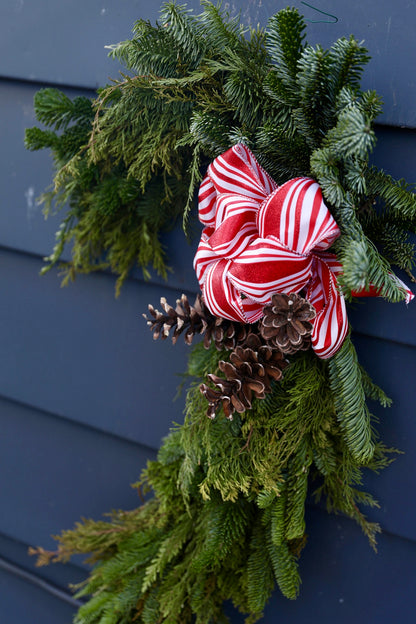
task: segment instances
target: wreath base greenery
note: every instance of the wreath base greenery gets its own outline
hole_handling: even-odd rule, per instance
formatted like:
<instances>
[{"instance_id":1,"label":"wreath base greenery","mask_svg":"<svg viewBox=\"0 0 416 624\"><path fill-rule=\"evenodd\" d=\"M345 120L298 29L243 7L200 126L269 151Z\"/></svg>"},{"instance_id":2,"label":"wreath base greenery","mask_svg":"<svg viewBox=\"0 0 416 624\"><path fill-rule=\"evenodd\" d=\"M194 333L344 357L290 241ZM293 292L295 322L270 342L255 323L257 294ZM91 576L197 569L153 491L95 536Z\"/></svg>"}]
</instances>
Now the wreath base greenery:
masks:
<instances>
[{"instance_id":1,"label":"wreath base greenery","mask_svg":"<svg viewBox=\"0 0 416 624\"><path fill-rule=\"evenodd\" d=\"M411 274L415 253L408 234L416 231L416 200L411 188L369 164L369 154L375 142L373 122L382 108L376 92L360 90L360 77L369 54L354 38L337 40L329 50L305 44L305 22L295 9L286 9L271 18L266 30L247 29L209 2L203 2L204 11L196 17L183 6L165 4L159 24L137 21L133 39L113 47L112 54L126 64L126 75L100 91L95 102L79 97L73 101L52 88L40 91L34 100L37 116L49 129L31 128L25 138L28 149L52 148L57 169L54 189L44 196L47 211L69 202L48 267L59 263L66 243L72 242L71 260L66 264L67 276L108 267L119 275L119 287L137 262L149 276L149 266L165 275L167 262L158 235L181 215L185 224L194 205L194 195L207 163L239 141L249 146L262 166L280 184L296 176L315 178L342 233L333 248L344 268L340 284L346 299L371 285L389 302L404 300L407 294L393 272L392 264ZM198 387L208 373L218 373L218 362L229 358L231 352L198 344L191 352L188 370L190 379L184 424L173 429L162 445L157 460L149 463L137 488L153 495L136 510L113 512L107 521L86 520L60 535L56 552L34 549L40 564L68 560L73 554L88 553L93 569L77 595L90 597L75 617L76 624L191 624L227 623L222 604L228 599L247 616L247 624L258 621L276 582L286 598L297 598L300 582L297 562L306 541L305 500L311 495L332 511L346 514L359 524L374 549L380 527L366 518L360 508L378 505L372 496L361 489L363 469L378 470L390 464L393 452L379 440L365 399L369 398L389 406L389 400L360 366L350 336L330 360L320 360L311 350L291 355L282 380L274 383L272 392L231 421L220 411L214 420L206 418L207 402Z\"/></svg>"}]
</instances>

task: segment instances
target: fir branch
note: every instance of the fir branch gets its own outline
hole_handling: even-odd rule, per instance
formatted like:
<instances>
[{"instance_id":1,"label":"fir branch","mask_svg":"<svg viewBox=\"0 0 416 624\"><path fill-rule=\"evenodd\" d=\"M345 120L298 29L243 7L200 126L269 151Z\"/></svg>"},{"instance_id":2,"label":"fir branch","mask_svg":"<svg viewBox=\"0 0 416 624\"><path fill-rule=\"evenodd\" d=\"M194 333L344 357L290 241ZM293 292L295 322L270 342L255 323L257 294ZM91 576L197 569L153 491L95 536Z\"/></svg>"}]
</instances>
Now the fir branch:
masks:
<instances>
[{"instance_id":1,"label":"fir branch","mask_svg":"<svg viewBox=\"0 0 416 624\"><path fill-rule=\"evenodd\" d=\"M144 594L155 583L158 577L164 573L164 571L171 561L178 556L188 539L192 531L193 518L187 513L184 513L182 518L177 519L175 524L170 533L163 541L160 546L156 556L146 570L141 590Z\"/></svg>"},{"instance_id":2,"label":"fir branch","mask_svg":"<svg viewBox=\"0 0 416 624\"><path fill-rule=\"evenodd\" d=\"M305 504L308 488L308 479L310 466L312 462L312 454L310 448L310 441L305 437L302 444L293 458L290 465L290 470L286 484L287 495L286 514L287 516L285 534L287 540L294 540L303 537L306 529L305 522Z\"/></svg>"},{"instance_id":3,"label":"fir branch","mask_svg":"<svg viewBox=\"0 0 416 624\"><path fill-rule=\"evenodd\" d=\"M371 127L370 121L361 111L358 107L343 109L338 116L337 124L327 134L324 141L324 146L331 146L334 151L338 154L342 154L344 159L352 157L365 159L374 146L376 140L374 131Z\"/></svg>"},{"instance_id":4,"label":"fir branch","mask_svg":"<svg viewBox=\"0 0 416 624\"><path fill-rule=\"evenodd\" d=\"M330 72L330 59L327 52L320 46L315 47L306 46L299 60L296 85L299 93L299 103L293 111L294 122L298 131L305 139L311 148L315 148L319 146L325 133L331 127L332 118L327 86L328 76Z\"/></svg>"},{"instance_id":5,"label":"fir branch","mask_svg":"<svg viewBox=\"0 0 416 624\"><path fill-rule=\"evenodd\" d=\"M222 12L220 5L215 5L207 0L201 0L201 5L204 9L200 17L201 30L207 42L207 47L214 50L220 50L225 47L234 48L238 46L241 40L248 31L239 21L239 16L231 17L227 11Z\"/></svg>"},{"instance_id":6,"label":"fir branch","mask_svg":"<svg viewBox=\"0 0 416 624\"><path fill-rule=\"evenodd\" d=\"M31 151L36 151L41 149L50 148L56 148L58 144L58 140L55 132L46 130L42 130L36 127L26 129L25 136L25 148Z\"/></svg>"},{"instance_id":7,"label":"fir branch","mask_svg":"<svg viewBox=\"0 0 416 624\"><path fill-rule=\"evenodd\" d=\"M361 378L362 383L365 394L369 399L379 402L383 407L389 407L392 405L392 401L385 393L381 388L374 383L369 375L362 366L360 366Z\"/></svg>"},{"instance_id":8,"label":"fir branch","mask_svg":"<svg viewBox=\"0 0 416 624\"><path fill-rule=\"evenodd\" d=\"M40 89L35 95L34 100L34 106L36 117L39 121L49 127L53 127L55 131L61 130L65 130L71 122L79 122L84 120L85 118L90 119L91 115L91 103L88 97L77 97L72 100L61 91L53 88Z\"/></svg>"},{"instance_id":9,"label":"fir branch","mask_svg":"<svg viewBox=\"0 0 416 624\"><path fill-rule=\"evenodd\" d=\"M189 222L191 213L195 203L195 195L199 184L202 180L201 167L201 160L200 147L198 144L193 151L192 159L189 168L189 187L187 200L183 210L182 225L185 234L189 234Z\"/></svg>"},{"instance_id":10,"label":"fir branch","mask_svg":"<svg viewBox=\"0 0 416 624\"><path fill-rule=\"evenodd\" d=\"M261 614L271 594L274 584L274 575L271 563L270 558L264 556L267 549L267 537L262 523L258 521L253 528L247 565L247 589L248 605L251 611L256 614Z\"/></svg>"},{"instance_id":11,"label":"fir branch","mask_svg":"<svg viewBox=\"0 0 416 624\"><path fill-rule=\"evenodd\" d=\"M366 175L368 188L370 194L381 199L390 217L397 217L406 219L411 224L415 223L416 215L416 196L414 192L414 186L407 183L404 179L397 180L383 171L373 166L369 168Z\"/></svg>"},{"instance_id":12,"label":"fir branch","mask_svg":"<svg viewBox=\"0 0 416 624\"><path fill-rule=\"evenodd\" d=\"M205 51L205 44L204 37L198 32L197 19L192 16L192 9L187 9L186 5L178 5L173 2L167 2L162 5L162 9L160 14L162 25L170 36L171 35L177 47L181 49L185 62L188 62L192 67L196 67L199 63Z\"/></svg>"},{"instance_id":13,"label":"fir branch","mask_svg":"<svg viewBox=\"0 0 416 624\"><path fill-rule=\"evenodd\" d=\"M350 38L340 38L332 45L329 52L332 68L329 88L334 104L341 90L347 86L354 91L359 90L362 75L364 67L370 60L367 49L362 46L352 35Z\"/></svg>"},{"instance_id":14,"label":"fir branch","mask_svg":"<svg viewBox=\"0 0 416 624\"><path fill-rule=\"evenodd\" d=\"M232 146L229 134L230 127L226 117L214 111L195 111L192 116L190 127L190 133L194 138L196 143L200 144L202 150L212 158L216 157Z\"/></svg>"},{"instance_id":15,"label":"fir branch","mask_svg":"<svg viewBox=\"0 0 416 624\"><path fill-rule=\"evenodd\" d=\"M178 55L173 55L172 50L176 48L172 35L160 24L153 26L148 22L144 20L138 20L135 24L133 31L134 33L134 38L108 47L110 50L110 56L117 59L126 65L127 69L132 70L140 75L146 75L154 73L154 75L166 77L176 77L181 74L178 62Z\"/></svg>"},{"instance_id":16,"label":"fir branch","mask_svg":"<svg viewBox=\"0 0 416 624\"><path fill-rule=\"evenodd\" d=\"M267 49L273 61L276 63L277 73L282 83L292 88L298 72L298 64L303 48L303 42L305 38L304 32L306 27L304 19L299 13L297 9L287 8L280 11L269 19L267 26Z\"/></svg>"},{"instance_id":17,"label":"fir branch","mask_svg":"<svg viewBox=\"0 0 416 624\"><path fill-rule=\"evenodd\" d=\"M274 546L279 547L285 542L286 524L286 509L288 498L287 486L285 482L280 488L279 495L275 497L270 507L270 536L271 542ZM263 516L267 519L267 513Z\"/></svg>"},{"instance_id":18,"label":"fir branch","mask_svg":"<svg viewBox=\"0 0 416 624\"><path fill-rule=\"evenodd\" d=\"M301 581L300 579L296 557L290 551L286 541L277 546L270 539L267 546L275 577L280 590L285 597L294 600L298 595Z\"/></svg>"},{"instance_id":19,"label":"fir branch","mask_svg":"<svg viewBox=\"0 0 416 624\"><path fill-rule=\"evenodd\" d=\"M329 361L329 377L338 420L343 431L351 454L358 462L369 463L374 453L374 443L372 439L372 433L369 412L365 402L365 395L362 386L362 379L355 350L349 337L347 337L341 348Z\"/></svg>"}]
</instances>

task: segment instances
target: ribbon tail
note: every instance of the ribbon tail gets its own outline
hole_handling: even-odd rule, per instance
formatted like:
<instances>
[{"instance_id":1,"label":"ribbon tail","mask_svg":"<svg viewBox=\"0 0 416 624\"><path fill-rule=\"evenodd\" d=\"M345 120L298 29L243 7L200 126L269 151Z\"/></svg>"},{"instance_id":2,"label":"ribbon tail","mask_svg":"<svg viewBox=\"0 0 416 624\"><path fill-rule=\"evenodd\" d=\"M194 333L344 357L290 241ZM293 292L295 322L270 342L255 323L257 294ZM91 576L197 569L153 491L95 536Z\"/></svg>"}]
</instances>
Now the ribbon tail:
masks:
<instances>
[{"instance_id":1,"label":"ribbon tail","mask_svg":"<svg viewBox=\"0 0 416 624\"><path fill-rule=\"evenodd\" d=\"M380 288L375 287L373 284L370 284L368 288L360 291L352 291L352 297L363 297L365 296L376 297L380 296ZM405 283L401 280L395 275L391 273L390 276L397 284L401 288L405 294L405 301L407 305L413 300L415 296Z\"/></svg>"},{"instance_id":2,"label":"ribbon tail","mask_svg":"<svg viewBox=\"0 0 416 624\"><path fill-rule=\"evenodd\" d=\"M317 356L323 359L327 359L333 356L340 348L348 332L348 321L345 300L342 294L338 290L335 276L329 267L326 262L315 256L314 261L314 277L308 289L307 298L314 306L317 312L315 320L314 318L312 336L312 346Z\"/></svg>"}]
</instances>

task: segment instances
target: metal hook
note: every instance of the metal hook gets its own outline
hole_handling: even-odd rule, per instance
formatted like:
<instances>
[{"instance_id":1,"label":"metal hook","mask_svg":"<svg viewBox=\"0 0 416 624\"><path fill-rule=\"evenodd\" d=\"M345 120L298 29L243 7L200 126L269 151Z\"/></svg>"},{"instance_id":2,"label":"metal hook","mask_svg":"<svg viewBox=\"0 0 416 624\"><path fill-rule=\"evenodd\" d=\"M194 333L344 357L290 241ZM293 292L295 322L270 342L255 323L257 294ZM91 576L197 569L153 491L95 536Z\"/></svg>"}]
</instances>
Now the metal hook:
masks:
<instances>
[{"instance_id":1,"label":"metal hook","mask_svg":"<svg viewBox=\"0 0 416 624\"><path fill-rule=\"evenodd\" d=\"M338 18L334 15L327 12L321 10L308 3L303 0L301 0L301 3L318 12L329 17L333 18L333 21L325 20L305 20L311 23L329 23L334 24L338 22Z\"/></svg>"}]
</instances>

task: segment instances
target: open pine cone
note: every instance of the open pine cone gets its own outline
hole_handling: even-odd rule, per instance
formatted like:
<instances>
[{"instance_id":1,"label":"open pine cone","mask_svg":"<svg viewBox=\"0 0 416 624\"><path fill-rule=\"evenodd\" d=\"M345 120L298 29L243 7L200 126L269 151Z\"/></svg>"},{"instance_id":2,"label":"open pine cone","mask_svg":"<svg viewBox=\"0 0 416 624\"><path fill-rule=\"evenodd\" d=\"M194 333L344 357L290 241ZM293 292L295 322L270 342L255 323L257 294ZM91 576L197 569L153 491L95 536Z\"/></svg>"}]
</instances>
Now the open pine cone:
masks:
<instances>
[{"instance_id":1,"label":"open pine cone","mask_svg":"<svg viewBox=\"0 0 416 624\"><path fill-rule=\"evenodd\" d=\"M284 353L289 354L299 350L305 350L309 348L311 344L312 322L316 315L315 308L306 300L296 293L287 294L281 293L277 293L272 296L271 305L265 307L263 311L264 315L259 322L259 330L262 336L270 346L280 349Z\"/></svg>"},{"instance_id":2,"label":"open pine cone","mask_svg":"<svg viewBox=\"0 0 416 624\"><path fill-rule=\"evenodd\" d=\"M187 344L191 344L195 334L200 334L204 332L208 326L210 319L214 323L214 318L205 307L198 294L193 307L184 294L176 302L176 309L169 305L163 296L160 300L164 313L160 312L150 304L148 306L149 311L154 320L148 319L146 315L143 315L151 329L155 340L159 338L166 339L172 330L172 342L175 344L180 334L184 332L184 339ZM207 318L208 314L211 318Z\"/></svg>"},{"instance_id":3,"label":"open pine cone","mask_svg":"<svg viewBox=\"0 0 416 624\"><path fill-rule=\"evenodd\" d=\"M200 388L209 403L207 414L210 418L214 418L217 410L221 405L227 418L231 420L234 411L241 413L251 408L253 395L259 399L263 399L267 393L271 392L271 381L281 379L283 370L288 364L280 351L262 343L260 337L253 333L249 333L244 347L239 345L231 354L229 362L221 360L218 367L225 374L225 379L213 374L207 376L216 387L215 390L203 383Z\"/></svg>"},{"instance_id":4,"label":"open pine cone","mask_svg":"<svg viewBox=\"0 0 416 624\"><path fill-rule=\"evenodd\" d=\"M213 342L218 350L226 349L227 350L232 350L238 345L242 344L245 342L247 335L247 325L219 317L215 317L214 323L210 324L205 331L204 340L204 345L207 349L211 341Z\"/></svg>"},{"instance_id":5,"label":"open pine cone","mask_svg":"<svg viewBox=\"0 0 416 624\"><path fill-rule=\"evenodd\" d=\"M207 349L213 341L218 350L226 349L231 350L246 340L248 325L213 316L203 301L201 294L197 294L193 307L189 302L186 295L182 294L181 298L176 301L175 309L162 297L160 302L164 312L159 311L149 304L148 309L153 318L149 319L144 313L143 315L152 331L155 341L159 338L166 339L170 334L174 345L179 337L183 333L185 342L190 346L196 334L204 334L204 345Z\"/></svg>"}]
</instances>

